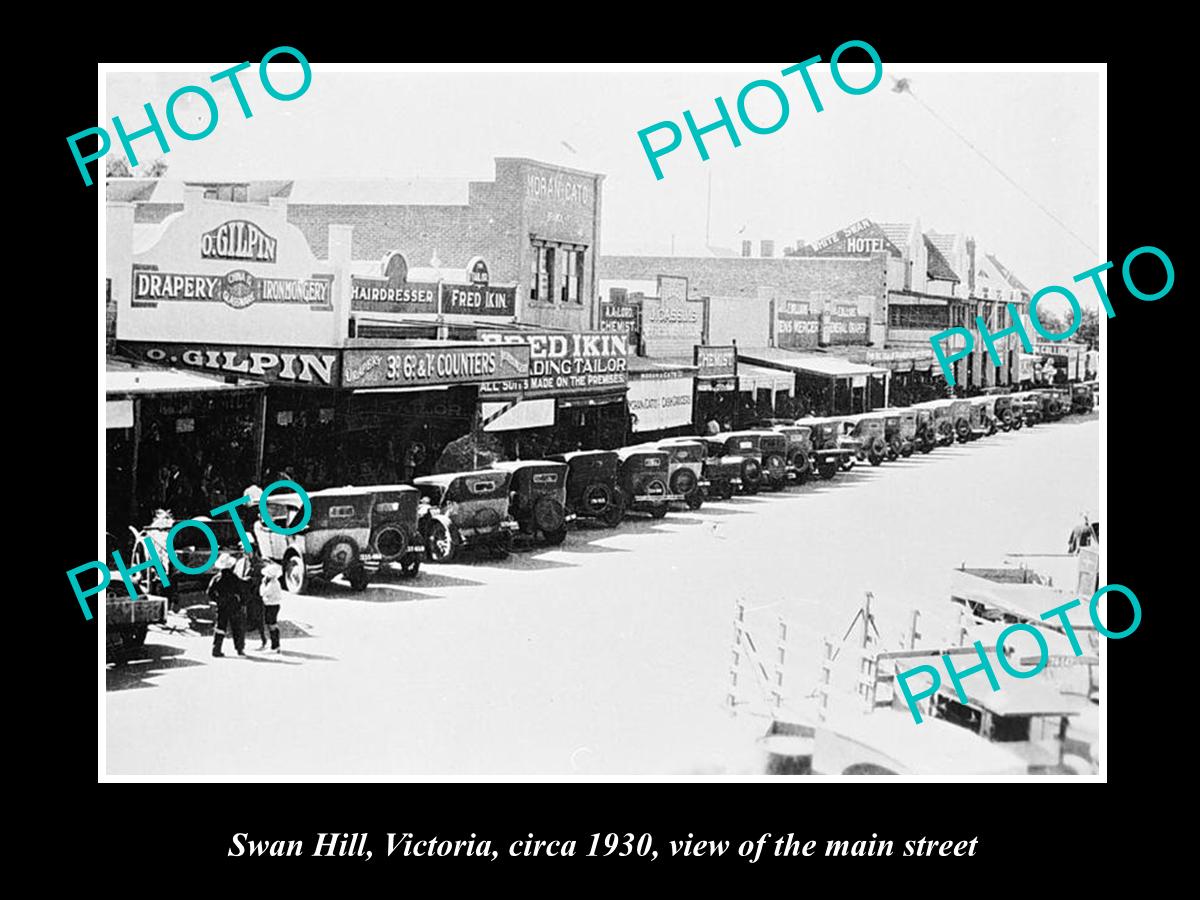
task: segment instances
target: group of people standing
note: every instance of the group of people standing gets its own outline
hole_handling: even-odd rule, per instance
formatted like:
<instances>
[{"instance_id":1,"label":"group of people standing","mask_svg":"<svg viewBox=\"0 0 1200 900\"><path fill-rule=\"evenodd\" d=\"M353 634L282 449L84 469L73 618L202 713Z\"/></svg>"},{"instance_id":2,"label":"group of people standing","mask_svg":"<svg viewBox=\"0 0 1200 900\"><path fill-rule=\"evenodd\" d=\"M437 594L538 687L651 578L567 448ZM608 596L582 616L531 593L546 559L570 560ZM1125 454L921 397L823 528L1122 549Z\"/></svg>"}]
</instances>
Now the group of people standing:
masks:
<instances>
[{"instance_id":1,"label":"group of people standing","mask_svg":"<svg viewBox=\"0 0 1200 900\"><path fill-rule=\"evenodd\" d=\"M207 588L207 594L217 607L217 620L213 639L212 656L224 657L222 648L226 634L231 631L237 656L246 656L245 641L247 626L258 632L261 642L259 650L281 653L278 617L283 594L280 579L283 573L279 564L262 556L252 527L246 527L245 534L252 544L252 552L237 555L223 551L214 564L215 573ZM256 510L262 490L253 485L245 494L251 498L250 509ZM253 524L244 520L257 514L251 512L243 517L245 526ZM240 506L239 514L248 508Z\"/></svg>"}]
</instances>

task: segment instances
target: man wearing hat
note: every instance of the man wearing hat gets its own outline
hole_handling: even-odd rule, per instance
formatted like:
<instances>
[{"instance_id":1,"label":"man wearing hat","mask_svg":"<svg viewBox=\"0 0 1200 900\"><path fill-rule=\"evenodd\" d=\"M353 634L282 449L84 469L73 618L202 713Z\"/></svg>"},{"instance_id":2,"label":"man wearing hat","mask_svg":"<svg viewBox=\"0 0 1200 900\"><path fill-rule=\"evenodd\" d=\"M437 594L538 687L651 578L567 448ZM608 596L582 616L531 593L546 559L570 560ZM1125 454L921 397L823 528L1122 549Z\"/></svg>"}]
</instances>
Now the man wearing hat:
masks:
<instances>
[{"instance_id":1,"label":"man wearing hat","mask_svg":"<svg viewBox=\"0 0 1200 900\"><path fill-rule=\"evenodd\" d=\"M244 643L244 631L243 582L235 572L236 559L228 553L221 553L214 566L216 573L211 580L207 590L208 596L217 606L217 620L214 636L212 655L216 657L223 657L222 646L227 628L232 628L234 644L238 656L245 656Z\"/></svg>"}]
</instances>

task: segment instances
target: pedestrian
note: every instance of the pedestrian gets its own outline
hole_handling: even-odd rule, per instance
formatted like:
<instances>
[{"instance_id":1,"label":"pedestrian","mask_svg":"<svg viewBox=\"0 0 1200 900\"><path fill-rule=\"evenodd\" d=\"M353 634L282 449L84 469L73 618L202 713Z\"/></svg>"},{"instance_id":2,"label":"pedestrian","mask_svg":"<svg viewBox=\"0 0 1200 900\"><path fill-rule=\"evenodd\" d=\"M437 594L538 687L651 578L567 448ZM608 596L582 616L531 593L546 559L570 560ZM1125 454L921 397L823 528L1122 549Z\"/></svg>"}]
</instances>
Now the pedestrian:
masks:
<instances>
[{"instance_id":1,"label":"pedestrian","mask_svg":"<svg viewBox=\"0 0 1200 900\"><path fill-rule=\"evenodd\" d=\"M1082 522L1074 527L1069 535L1068 548L1069 555L1076 555L1082 547L1091 545L1093 541L1094 533L1086 512L1082 517Z\"/></svg>"},{"instance_id":2,"label":"pedestrian","mask_svg":"<svg viewBox=\"0 0 1200 900\"><path fill-rule=\"evenodd\" d=\"M262 572L265 564L262 558L256 553L244 556L237 562L234 570L239 579L248 632L256 631L260 638L260 651L268 648L264 607L260 592L262 583Z\"/></svg>"},{"instance_id":3,"label":"pedestrian","mask_svg":"<svg viewBox=\"0 0 1200 900\"><path fill-rule=\"evenodd\" d=\"M260 589L261 601L264 611L264 619L270 634L270 648L273 653L280 654L280 631L278 620L282 596L282 589L279 580L282 575L282 567L274 562L269 562L262 568L262 580ZM260 649L265 649L266 641Z\"/></svg>"},{"instance_id":4,"label":"pedestrian","mask_svg":"<svg viewBox=\"0 0 1200 900\"><path fill-rule=\"evenodd\" d=\"M223 657L222 647L227 629L231 629L235 648L239 656L245 656L244 643L244 617L242 585L234 570L236 561L229 553L221 553L214 565L216 573L210 582L207 591L209 597L217 606L217 619L214 635L212 653L213 657Z\"/></svg>"}]
</instances>

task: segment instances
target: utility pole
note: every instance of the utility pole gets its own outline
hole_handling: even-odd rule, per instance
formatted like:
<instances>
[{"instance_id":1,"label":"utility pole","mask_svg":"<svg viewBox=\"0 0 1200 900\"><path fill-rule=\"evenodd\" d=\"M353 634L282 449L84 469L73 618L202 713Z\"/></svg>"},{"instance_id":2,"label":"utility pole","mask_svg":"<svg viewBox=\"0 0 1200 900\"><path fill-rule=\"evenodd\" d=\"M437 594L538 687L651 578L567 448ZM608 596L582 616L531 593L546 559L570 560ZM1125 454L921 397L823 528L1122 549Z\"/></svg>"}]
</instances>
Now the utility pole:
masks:
<instances>
[{"instance_id":1,"label":"utility pole","mask_svg":"<svg viewBox=\"0 0 1200 900\"><path fill-rule=\"evenodd\" d=\"M712 170L710 166L708 174L707 196L706 209L706 222L705 243L706 251L710 244L711 203L712 181Z\"/></svg>"}]
</instances>

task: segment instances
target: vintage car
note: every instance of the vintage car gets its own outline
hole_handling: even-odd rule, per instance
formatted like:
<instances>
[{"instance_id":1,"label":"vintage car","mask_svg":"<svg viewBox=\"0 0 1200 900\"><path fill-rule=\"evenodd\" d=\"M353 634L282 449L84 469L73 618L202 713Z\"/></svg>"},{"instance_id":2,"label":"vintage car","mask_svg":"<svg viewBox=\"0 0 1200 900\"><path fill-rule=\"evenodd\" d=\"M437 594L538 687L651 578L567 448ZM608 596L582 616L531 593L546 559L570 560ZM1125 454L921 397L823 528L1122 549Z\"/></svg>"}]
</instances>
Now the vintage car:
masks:
<instances>
[{"instance_id":1,"label":"vintage car","mask_svg":"<svg viewBox=\"0 0 1200 900\"><path fill-rule=\"evenodd\" d=\"M1100 405L1100 396L1099 381L1097 380L1082 382L1091 389L1093 402L1092 407L1094 409L1098 409Z\"/></svg>"},{"instance_id":2,"label":"vintage car","mask_svg":"<svg viewBox=\"0 0 1200 900\"><path fill-rule=\"evenodd\" d=\"M491 468L509 473L511 477L509 488L509 513L517 522L521 533L550 545L560 544L565 540L568 522L575 517L566 509L568 466L564 463L542 460L494 462Z\"/></svg>"},{"instance_id":3,"label":"vintage car","mask_svg":"<svg viewBox=\"0 0 1200 900\"><path fill-rule=\"evenodd\" d=\"M663 518L667 513L671 502L685 500L683 493L674 493L669 485L670 467L670 455L662 450L636 446L617 449L620 460L619 488L624 495L629 510L647 512L654 518Z\"/></svg>"},{"instance_id":4,"label":"vintage car","mask_svg":"<svg viewBox=\"0 0 1200 900\"><path fill-rule=\"evenodd\" d=\"M971 440L994 434L997 428L994 412L995 400L994 396L983 395L970 398L970 416Z\"/></svg>"},{"instance_id":5,"label":"vintage car","mask_svg":"<svg viewBox=\"0 0 1200 900\"><path fill-rule=\"evenodd\" d=\"M1019 430L1024 424L1023 407L1012 394L995 394L993 410L998 427L1004 431Z\"/></svg>"},{"instance_id":6,"label":"vintage car","mask_svg":"<svg viewBox=\"0 0 1200 900\"><path fill-rule=\"evenodd\" d=\"M885 416L878 414L866 413L849 417L845 420L851 436L862 442L858 458L867 460L874 466L878 466L890 454L885 434Z\"/></svg>"},{"instance_id":7,"label":"vintage car","mask_svg":"<svg viewBox=\"0 0 1200 900\"><path fill-rule=\"evenodd\" d=\"M143 592L138 581L134 581L138 596L136 600L129 596L119 572L111 570L109 585L104 592L106 608L106 656L112 655L119 657L144 645L150 624L165 624L168 606L167 597Z\"/></svg>"},{"instance_id":8,"label":"vintage car","mask_svg":"<svg viewBox=\"0 0 1200 900\"><path fill-rule=\"evenodd\" d=\"M407 484L332 488L308 493L312 516L302 531L288 535L278 533L259 521L254 522L254 535L263 556L279 563L283 569L282 586L290 592L304 592L315 578L328 582L342 573L355 591L365 590L370 575L378 572L384 563L398 563L405 577L417 576L425 547L418 526L419 491ZM291 529L302 521L305 507L296 493L273 493L267 499L267 512L280 528Z\"/></svg>"},{"instance_id":9,"label":"vintage car","mask_svg":"<svg viewBox=\"0 0 1200 900\"><path fill-rule=\"evenodd\" d=\"M884 418L884 434L888 447L888 456L893 461L902 456L907 457L913 454L916 428L916 413L906 409L887 409L882 411Z\"/></svg>"},{"instance_id":10,"label":"vintage car","mask_svg":"<svg viewBox=\"0 0 1200 900\"><path fill-rule=\"evenodd\" d=\"M1061 387L1042 388L1041 392L1044 398L1044 417L1049 421L1057 421L1071 412L1072 399L1070 389Z\"/></svg>"},{"instance_id":11,"label":"vintage car","mask_svg":"<svg viewBox=\"0 0 1200 900\"><path fill-rule=\"evenodd\" d=\"M672 492L682 494L688 507L694 510L702 506L709 483L705 477L704 471L707 448L705 442L700 437L676 437L660 441L652 446L665 451L669 454L669 486Z\"/></svg>"},{"instance_id":12,"label":"vintage car","mask_svg":"<svg viewBox=\"0 0 1200 900\"><path fill-rule=\"evenodd\" d=\"M787 471L786 466L787 438L770 430L745 430L743 431L722 433L714 436L716 440L724 441L726 453L744 456L755 459L760 471L760 478L754 486L754 490L777 490L786 483Z\"/></svg>"},{"instance_id":13,"label":"vintage car","mask_svg":"<svg viewBox=\"0 0 1200 900\"><path fill-rule=\"evenodd\" d=\"M166 541L168 533L176 524L176 519L169 510L156 510L150 525L140 529L129 526L134 540L129 556L131 569L145 564L150 559L146 541L151 541L166 572L169 585L163 584L156 568L148 567L131 575L131 579L141 592L167 598L170 607L179 607L186 595L204 592L213 575L206 569L199 574L189 574L178 568L167 553ZM212 550L207 538L200 529L188 527L177 532L173 542L176 560L190 569L202 568L210 561ZM218 551L238 556L245 554L235 523L228 517L212 518L204 516L196 516L191 519L206 525L216 537Z\"/></svg>"},{"instance_id":14,"label":"vintage car","mask_svg":"<svg viewBox=\"0 0 1200 900\"><path fill-rule=\"evenodd\" d=\"M619 487L620 458L614 450L584 450L549 456L549 460L566 464L568 468L566 483L566 508L578 518L598 518L608 527L616 527L624 517L625 499Z\"/></svg>"},{"instance_id":15,"label":"vintage car","mask_svg":"<svg viewBox=\"0 0 1200 900\"><path fill-rule=\"evenodd\" d=\"M787 441L786 462L787 474L794 479L797 484L804 484L815 471L812 440L812 427L808 425L787 423L789 424L771 424L771 429L783 435Z\"/></svg>"},{"instance_id":16,"label":"vintage car","mask_svg":"<svg viewBox=\"0 0 1200 900\"><path fill-rule=\"evenodd\" d=\"M1024 424L1031 427L1045 420L1043 409L1045 401L1040 391L1035 390L1013 393L1014 406L1019 409Z\"/></svg>"},{"instance_id":17,"label":"vintage car","mask_svg":"<svg viewBox=\"0 0 1200 900\"><path fill-rule=\"evenodd\" d=\"M1075 413L1088 413L1092 411L1095 404L1093 385L1089 383L1083 382L1071 385L1071 411Z\"/></svg>"},{"instance_id":18,"label":"vintage car","mask_svg":"<svg viewBox=\"0 0 1200 900\"><path fill-rule=\"evenodd\" d=\"M929 410L933 416L933 427L938 443L944 446L948 446L954 443L956 435L956 421L954 415L954 404L959 401L948 399L939 399L916 404L913 408Z\"/></svg>"},{"instance_id":19,"label":"vintage car","mask_svg":"<svg viewBox=\"0 0 1200 900\"><path fill-rule=\"evenodd\" d=\"M715 436L707 436L702 439L706 449L706 455L703 468L703 475L709 486L707 492L709 496L728 500L737 492L752 494L757 493L762 477L762 470L758 458L753 455L744 455L739 452L728 452L725 441Z\"/></svg>"},{"instance_id":20,"label":"vintage car","mask_svg":"<svg viewBox=\"0 0 1200 900\"><path fill-rule=\"evenodd\" d=\"M832 479L840 469L852 467L861 443L856 439L843 436L843 424L842 418L822 418L812 417L796 420L796 425L806 427L810 429L811 457L817 473L824 479Z\"/></svg>"},{"instance_id":21,"label":"vintage car","mask_svg":"<svg viewBox=\"0 0 1200 900\"><path fill-rule=\"evenodd\" d=\"M929 453L939 442L934 413L933 409L915 406L909 409L915 418L914 448L923 453Z\"/></svg>"},{"instance_id":22,"label":"vintage car","mask_svg":"<svg viewBox=\"0 0 1200 900\"><path fill-rule=\"evenodd\" d=\"M512 536L520 528L509 512L509 491L512 475L507 471L493 469L467 472L447 473L416 478L413 483L421 495L418 524L428 558L438 562L448 562L454 559L462 549L474 546L485 548L500 556L506 555L511 548Z\"/></svg>"}]
</instances>

